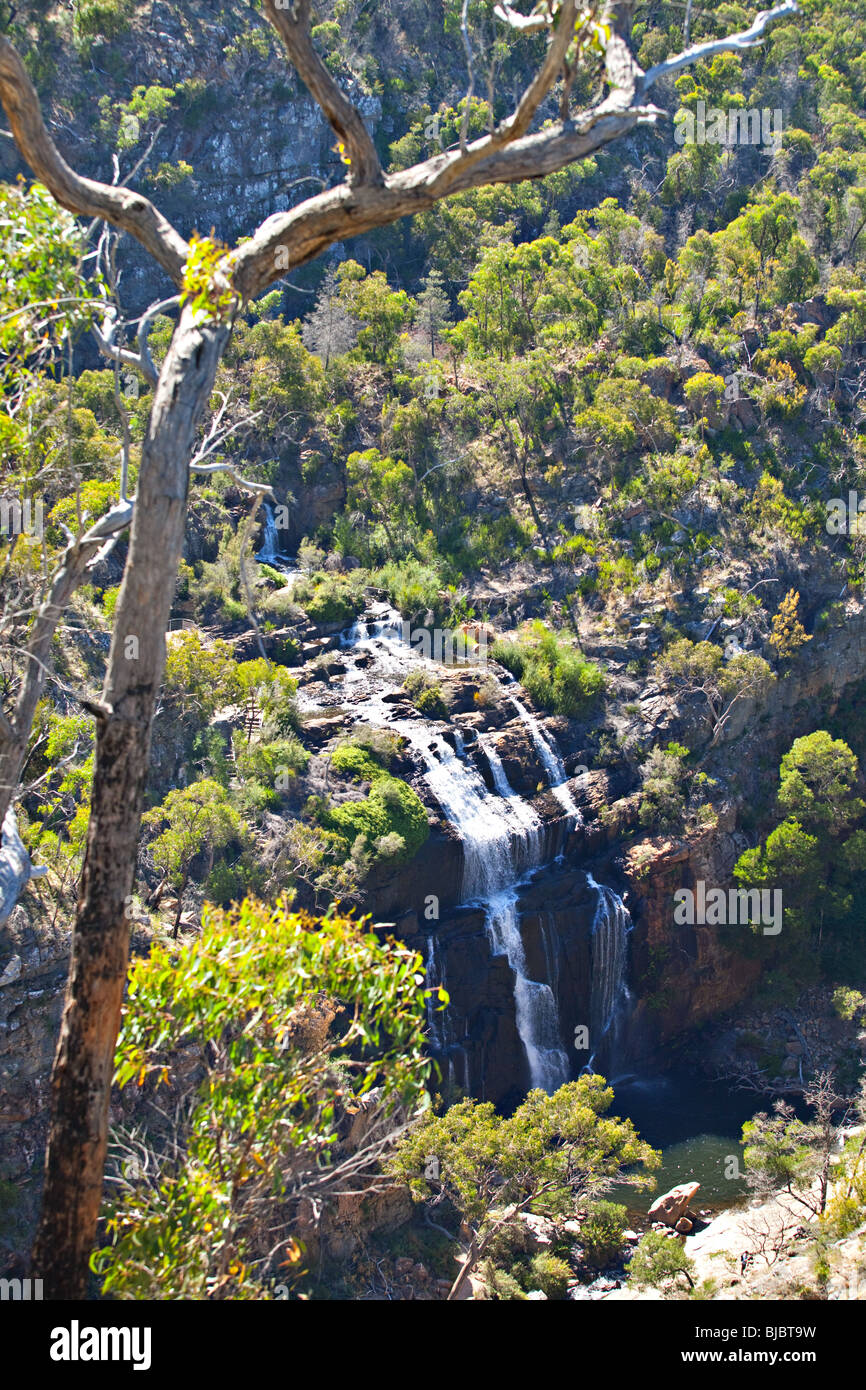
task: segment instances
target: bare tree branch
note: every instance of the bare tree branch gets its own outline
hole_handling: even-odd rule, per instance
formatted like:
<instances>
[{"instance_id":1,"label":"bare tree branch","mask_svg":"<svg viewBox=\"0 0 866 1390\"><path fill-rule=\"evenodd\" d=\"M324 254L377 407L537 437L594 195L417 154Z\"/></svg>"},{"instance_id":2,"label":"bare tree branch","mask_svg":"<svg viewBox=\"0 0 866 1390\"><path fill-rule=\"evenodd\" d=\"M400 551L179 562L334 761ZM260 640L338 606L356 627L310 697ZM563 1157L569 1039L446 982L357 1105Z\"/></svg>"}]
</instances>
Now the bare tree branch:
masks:
<instances>
[{"instance_id":1,"label":"bare tree branch","mask_svg":"<svg viewBox=\"0 0 866 1390\"><path fill-rule=\"evenodd\" d=\"M644 76L641 87L644 92L656 82L671 75L692 64L709 59L721 53L745 51L761 43L771 25L782 19L792 17L800 11L796 0L785 0L781 4L759 14L749 29L728 37L693 45L677 56L665 60L649 69Z\"/></svg>"},{"instance_id":2,"label":"bare tree branch","mask_svg":"<svg viewBox=\"0 0 866 1390\"><path fill-rule=\"evenodd\" d=\"M81 216L102 219L120 227L134 236L166 271L175 284L180 285L189 247L185 240L151 202L141 194L80 176L69 167L58 151L44 124L36 91L15 49L5 37L0 36L0 97L19 150L37 176L46 186L60 205Z\"/></svg>"},{"instance_id":3,"label":"bare tree branch","mask_svg":"<svg viewBox=\"0 0 866 1390\"><path fill-rule=\"evenodd\" d=\"M297 72L324 113L345 149L349 164L348 182L351 187L360 184L382 184L384 176L375 146L360 114L344 94L327 69L313 46L310 32L311 0L294 0L293 8L279 7L275 0L264 0L263 11L282 40Z\"/></svg>"},{"instance_id":4,"label":"bare tree branch","mask_svg":"<svg viewBox=\"0 0 866 1390\"><path fill-rule=\"evenodd\" d=\"M512 8L510 4L504 3L495 6L494 13L496 17L520 33L529 34L540 32L549 27L552 22L552 16L550 11L541 12L537 6L528 17Z\"/></svg>"}]
</instances>

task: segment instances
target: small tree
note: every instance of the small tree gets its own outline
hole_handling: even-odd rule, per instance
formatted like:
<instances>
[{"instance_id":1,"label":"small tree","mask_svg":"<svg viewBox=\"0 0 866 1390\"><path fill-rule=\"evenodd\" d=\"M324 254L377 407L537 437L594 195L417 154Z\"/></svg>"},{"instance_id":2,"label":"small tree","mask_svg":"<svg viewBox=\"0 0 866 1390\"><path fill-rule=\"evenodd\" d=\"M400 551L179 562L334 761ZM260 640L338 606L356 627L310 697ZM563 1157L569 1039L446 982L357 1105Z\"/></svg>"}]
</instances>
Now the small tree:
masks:
<instances>
[{"instance_id":1,"label":"small tree","mask_svg":"<svg viewBox=\"0 0 866 1390\"><path fill-rule=\"evenodd\" d=\"M698 372L684 384L684 392L689 408L698 420L702 436L708 423L716 417L725 389L725 382L723 378L715 374L707 372Z\"/></svg>"},{"instance_id":2,"label":"small tree","mask_svg":"<svg viewBox=\"0 0 866 1390\"><path fill-rule=\"evenodd\" d=\"M497 1114L492 1104L466 1099L439 1116L428 1113L401 1143L390 1169L406 1179L414 1196L433 1208L447 1202L460 1215L467 1238L460 1269L448 1296L452 1301L495 1237L527 1210L557 1215L586 1203L618 1178L640 1188L653 1184L649 1172L660 1164L660 1155L639 1138L630 1120L605 1117L614 1093L598 1075L584 1075L550 1095L534 1089L509 1119ZM431 1155L438 1161L438 1178L427 1180Z\"/></svg>"},{"instance_id":3,"label":"small tree","mask_svg":"<svg viewBox=\"0 0 866 1390\"><path fill-rule=\"evenodd\" d=\"M799 593L792 589L784 597L772 621L772 630L769 640L771 646L780 660L791 659L811 638L806 632L798 617Z\"/></svg>"},{"instance_id":4,"label":"small tree","mask_svg":"<svg viewBox=\"0 0 866 1390\"><path fill-rule=\"evenodd\" d=\"M786 815L795 817L811 832L819 836L826 847L850 830L866 811L863 800L856 795L858 776L858 758L843 739L833 739L826 730L817 730L796 740L781 760L778 805Z\"/></svg>"},{"instance_id":5,"label":"small tree","mask_svg":"<svg viewBox=\"0 0 866 1390\"><path fill-rule=\"evenodd\" d=\"M706 701L712 729L711 747L716 745L735 707L745 699L758 700L766 695L775 678L767 662L759 656L743 653L726 662L721 649L707 641L695 643L684 637L674 642L659 660L659 672L688 694L701 694Z\"/></svg>"},{"instance_id":6,"label":"small tree","mask_svg":"<svg viewBox=\"0 0 866 1390\"><path fill-rule=\"evenodd\" d=\"M210 778L186 788L172 790L161 805L145 815L142 820L146 825L166 827L151 845L154 862L162 869L177 892L177 907L172 936L177 938L183 904L183 898L193 861L198 854L208 851L211 861L216 850L245 836L245 827L239 815L229 803L224 788Z\"/></svg>"},{"instance_id":7,"label":"small tree","mask_svg":"<svg viewBox=\"0 0 866 1390\"><path fill-rule=\"evenodd\" d=\"M445 331L452 323L449 300L444 288L443 278L440 272L434 269L424 280L424 288L416 300L415 320L416 326L423 331L425 338L429 340L431 356L436 357L436 346Z\"/></svg>"},{"instance_id":8,"label":"small tree","mask_svg":"<svg viewBox=\"0 0 866 1390\"><path fill-rule=\"evenodd\" d=\"M761 1112L743 1126L744 1153L748 1185L762 1200L781 1192L812 1215L821 1215L827 1206L831 1161L841 1120L835 1118L847 1109L844 1099L837 1094L832 1073L819 1072L803 1095L815 1117L810 1123L800 1120L790 1105L780 1099L775 1102L773 1115Z\"/></svg>"},{"instance_id":9,"label":"small tree","mask_svg":"<svg viewBox=\"0 0 866 1390\"><path fill-rule=\"evenodd\" d=\"M229 913L207 908L200 936L179 950L160 943L133 964L116 1058L116 1081L181 1099L168 1128L134 1142L116 1131L113 1151L124 1162L118 1199L103 1212L110 1243L94 1258L106 1295L129 1299L258 1299L268 1297L274 1279L294 1284L300 1272L303 1236L317 1225L323 1209L344 1194L360 1195L383 1185L379 1160L406 1119L426 1103L425 996L420 955L335 913L321 919L248 900ZM347 1130L363 1109L363 1138L347 1142ZM188 1070L191 1046L201 1071Z\"/></svg>"},{"instance_id":10,"label":"small tree","mask_svg":"<svg viewBox=\"0 0 866 1390\"><path fill-rule=\"evenodd\" d=\"M690 1289L694 1287L695 1264L686 1253L680 1240L661 1231L649 1231L642 1238L636 1248L629 1265L629 1283L638 1288L655 1287L670 1280L675 1281L681 1275L685 1278Z\"/></svg>"},{"instance_id":11,"label":"small tree","mask_svg":"<svg viewBox=\"0 0 866 1390\"><path fill-rule=\"evenodd\" d=\"M326 369L329 365L331 358L349 351L357 340L359 324L349 313L340 297L340 282L335 268L329 268L313 309L305 320L301 335L305 347L322 359Z\"/></svg>"}]
</instances>

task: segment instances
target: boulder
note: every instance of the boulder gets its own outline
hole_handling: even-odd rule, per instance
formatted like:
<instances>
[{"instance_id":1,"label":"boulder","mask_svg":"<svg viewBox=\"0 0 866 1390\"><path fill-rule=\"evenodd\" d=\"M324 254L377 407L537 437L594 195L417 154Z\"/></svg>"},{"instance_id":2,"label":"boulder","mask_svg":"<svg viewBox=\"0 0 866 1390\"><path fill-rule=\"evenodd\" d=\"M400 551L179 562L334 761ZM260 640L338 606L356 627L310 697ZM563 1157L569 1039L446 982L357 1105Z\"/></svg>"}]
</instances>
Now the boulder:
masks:
<instances>
[{"instance_id":1,"label":"boulder","mask_svg":"<svg viewBox=\"0 0 866 1390\"><path fill-rule=\"evenodd\" d=\"M678 1185L656 1199L648 1210L649 1217L670 1227L675 1227L678 1221L684 1217L701 1186L697 1181Z\"/></svg>"},{"instance_id":2,"label":"boulder","mask_svg":"<svg viewBox=\"0 0 866 1390\"><path fill-rule=\"evenodd\" d=\"M538 1252L549 1248L553 1243L556 1236L556 1226L552 1221L545 1217L531 1213L524 1212L518 1216L518 1229L522 1228L522 1245L525 1250Z\"/></svg>"}]
</instances>

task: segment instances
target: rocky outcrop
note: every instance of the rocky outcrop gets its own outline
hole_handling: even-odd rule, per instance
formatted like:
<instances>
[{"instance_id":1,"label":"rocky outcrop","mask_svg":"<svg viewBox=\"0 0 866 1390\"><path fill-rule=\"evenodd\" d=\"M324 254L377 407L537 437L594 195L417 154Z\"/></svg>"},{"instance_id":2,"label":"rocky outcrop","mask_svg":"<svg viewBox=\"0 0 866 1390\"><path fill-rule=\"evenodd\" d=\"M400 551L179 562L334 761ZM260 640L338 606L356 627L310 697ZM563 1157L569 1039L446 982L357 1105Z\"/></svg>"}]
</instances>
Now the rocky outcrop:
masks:
<instances>
[{"instance_id":1,"label":"rocky outcrop","mask_svg":"<svg viewBox=\"0 0 866 1390\"><path fill-rule=\"evenodd\" d=\"M672 1228L678 1228L678 1223L685 1219L686 1215L700 1188L700 1183L694 1181L678 1185L656 1199L647 1211L650 1221L660 1222Z\"/></svg>"}]
</instances>

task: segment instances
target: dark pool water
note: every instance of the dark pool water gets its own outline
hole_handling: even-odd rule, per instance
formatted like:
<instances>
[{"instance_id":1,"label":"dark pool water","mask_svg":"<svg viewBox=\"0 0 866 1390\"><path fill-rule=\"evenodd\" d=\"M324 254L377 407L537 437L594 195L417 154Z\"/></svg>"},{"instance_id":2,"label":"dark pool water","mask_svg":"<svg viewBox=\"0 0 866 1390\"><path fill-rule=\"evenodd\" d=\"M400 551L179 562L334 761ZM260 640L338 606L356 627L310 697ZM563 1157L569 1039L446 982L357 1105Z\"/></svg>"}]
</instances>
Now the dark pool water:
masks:
<instances>
[{"instance_id":1,"label":"dark pool water","mask_svg":"<svg viewBox=\"0 0 866 1390\"><path fill-rule=\"evenodd\" d=\"M629 1117L644 1140L663 1152L663 1165L656 1171L657 1185L652 1193L640 1193L631 1188L618 1186L608 1197L623 1203L632 1211L645 1213L655 1197L681 1182L698 1181L702 1185L695 1207L715 1211L734 1204L746 1194L745 1180L734 1171L743 1172L741 1125L759 1110L768 1108L766 1100L752 1093L731 1089L694 1075L673 1073L658 1078L626 1080L613 1084L615 1097L610 1113Z\"/></svg>"}]
</instances>

